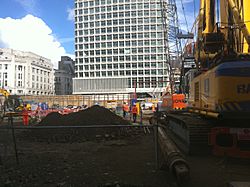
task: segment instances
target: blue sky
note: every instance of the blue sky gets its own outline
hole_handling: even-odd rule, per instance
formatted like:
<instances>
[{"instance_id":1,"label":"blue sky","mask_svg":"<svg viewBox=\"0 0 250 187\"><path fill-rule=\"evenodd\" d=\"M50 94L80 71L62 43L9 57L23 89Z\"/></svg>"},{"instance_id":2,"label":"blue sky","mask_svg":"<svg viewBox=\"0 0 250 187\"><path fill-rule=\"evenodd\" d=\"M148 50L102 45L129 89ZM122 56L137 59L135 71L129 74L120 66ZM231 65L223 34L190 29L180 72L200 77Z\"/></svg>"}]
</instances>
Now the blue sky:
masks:
<instances>
[{"instance_id":1,"label":"blue sky","mask_svg":"<svg viewBox=\"0 0 250 187\"><path fill-rule=\"evenodd\" d=\"M51 57L53 54L47 54L49 50L54 52L54 55L74 55L74 23L72 13L74 5L74 0L0 0L0 47L9 47L21 50L30 50L48 58L52 59L52 61L57 61L58 57L54 58ZM193 0L182 0L184 4L187 20L189 24L189 30L191 27L194 19ZM178 14L182 29L186 29L183 13L181 6L181 0L176 0L179 9ZM37 50L32 50L36 47L33 47L34 43L39 43L42 42L45 48L37 48ZM198 5L196 1L196 14L198 11ZM47 48L46 45L52 45L51 49ZM8 16L12 19L7 19ZM25 43L26 49L24 46Z\"/></svg>"},{"instance_id":2,"label":"blue sky","mask_svg":"<svg viewBox=\"0 0 250 187\"><path fill-rule=\"evenodd\" d=\"M17 24L17 21L28 22L30 23L27 25L35 25L32 23L37 22L37 27L38 29L40 24L42 28L40 35L44 30L43 38L46 34L48 35L52 36L55 41L59 42L61 46L59 46L57 42L57 47L61 47L65 49L65 54L74 54L74 23L69 16L70 12L72 12L74 5L74 0L1 0L0 3L0 47L6 47L5 45L9 41L3 41L5 36L8 40L7 32L11 32L14 34L16 32L24 37L26 36L25 33L21 33L12 29L15 28L22 31L22 27L18 27L10 26L10 23ZM30 15L29 18L24 19L26 15ZM51 33L48 33L47 29L51 29ZM7 17L13 18L8 21ZM7 47L11 47L11 45L7 46Z\"/></svg>"}]
</instances>

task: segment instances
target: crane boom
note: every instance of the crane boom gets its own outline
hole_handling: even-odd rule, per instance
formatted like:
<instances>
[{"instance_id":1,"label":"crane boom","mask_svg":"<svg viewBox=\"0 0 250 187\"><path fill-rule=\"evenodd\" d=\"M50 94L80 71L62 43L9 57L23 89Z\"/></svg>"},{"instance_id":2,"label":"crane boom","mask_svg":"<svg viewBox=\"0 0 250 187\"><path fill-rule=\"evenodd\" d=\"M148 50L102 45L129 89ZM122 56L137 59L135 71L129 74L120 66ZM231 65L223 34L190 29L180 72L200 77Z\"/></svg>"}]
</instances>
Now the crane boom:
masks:
<instances>
[{"instance_id":1,"label":"crane boom","mask_svg":"<svg viewBox=\"0 0 250 187\"><path fill-rule=\"evenodd\" d=\"M248 45L250 46L250 34L246 25L243 18L241 17L244 17L240 15L240 12L235 3L234 0L228 0L228 2L229 6L232 11L234 19L236 24L238 24L242 32L244 37L246 40Z\"/></svg>"}]
</instances>

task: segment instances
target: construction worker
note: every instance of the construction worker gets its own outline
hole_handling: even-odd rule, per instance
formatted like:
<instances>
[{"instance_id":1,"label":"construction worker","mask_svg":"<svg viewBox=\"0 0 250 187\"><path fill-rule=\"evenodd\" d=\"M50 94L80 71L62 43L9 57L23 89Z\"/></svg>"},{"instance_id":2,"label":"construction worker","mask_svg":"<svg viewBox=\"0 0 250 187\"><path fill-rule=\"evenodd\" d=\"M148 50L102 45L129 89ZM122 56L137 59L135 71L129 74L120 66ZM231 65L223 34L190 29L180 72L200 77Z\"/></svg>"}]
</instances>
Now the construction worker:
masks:
<instances>
[{"instance_id":1,"label":"construction worker","mask_svg":"<svg viewBox=\"0 0 250 187\"><path fill-rule=\"evenodd\" d=\"M136 120L138 111L135 103L132 108L133 120L134 123L136 123Z\"/></svg>"},{"instance_id":2,"label":"construction worker","mask_svg":"<svg viewBox=\"0 0 250 187\"><path fill-rule=\"evenodd\" d=\"M123 107L123 117L125 118L127 114L128 111L129 113L129 108L127 104L124 102Z\"/></svg>"}]
</instances>

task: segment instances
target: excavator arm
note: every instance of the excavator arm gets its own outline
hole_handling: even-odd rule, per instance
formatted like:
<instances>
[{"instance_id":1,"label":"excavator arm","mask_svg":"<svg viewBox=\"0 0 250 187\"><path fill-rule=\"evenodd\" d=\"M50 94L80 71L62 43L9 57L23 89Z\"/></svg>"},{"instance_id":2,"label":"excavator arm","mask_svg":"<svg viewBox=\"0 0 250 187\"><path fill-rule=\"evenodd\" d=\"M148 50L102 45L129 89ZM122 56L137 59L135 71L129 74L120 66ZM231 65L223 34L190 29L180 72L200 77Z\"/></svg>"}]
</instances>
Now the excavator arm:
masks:
<instances>
[{"instance_id":1,"label":"excavator arm","mask_svg":"<svg viewBox=\"0 0 250 187\"><path fill-rule=\"evenodd\" d=\"M217 60L218 56L222 59L226 56L235 56L245 54L247 51L248 55L250 51L250 35L249 31L250 27L250 15L245 6L249 6L249 0L220 0L216 7L219 8L220 5L220 12L218 16L215 12L216 2L219 1L211 0L200 0L200 6L198 26L198 33L197 37L195 54L196 64L198 70L206 69L210 68L212 63ZM215 23L216 16L217 16L221 22ZM244 39L245 43L241 40Z\"/></svg>"}]
</instances>

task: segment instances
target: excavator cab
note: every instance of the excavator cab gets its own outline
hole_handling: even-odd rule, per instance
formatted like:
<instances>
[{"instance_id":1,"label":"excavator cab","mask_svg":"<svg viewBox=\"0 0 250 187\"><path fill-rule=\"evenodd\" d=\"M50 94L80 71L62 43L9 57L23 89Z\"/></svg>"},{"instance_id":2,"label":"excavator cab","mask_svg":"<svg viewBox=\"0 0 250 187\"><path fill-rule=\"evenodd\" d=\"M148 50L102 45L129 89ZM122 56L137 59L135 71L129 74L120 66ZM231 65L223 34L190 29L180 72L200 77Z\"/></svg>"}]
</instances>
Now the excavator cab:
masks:
<instances>
[{"instance_id":1,"label":"excavator cab","mask_svg":"<svg viewBox=\"0 0 250 187\"><path fill-rule=\"evenodd\" d=\"M22 112L24 109L24 105L22 100L19 96L15 95L10 95L10 94L7 90L3 89L0 89L0 93L5 97L3 98L1 98L0 107L0 118L3 119L6 114L6 113L11 112Z\"/></svg>"}]
</instances>

